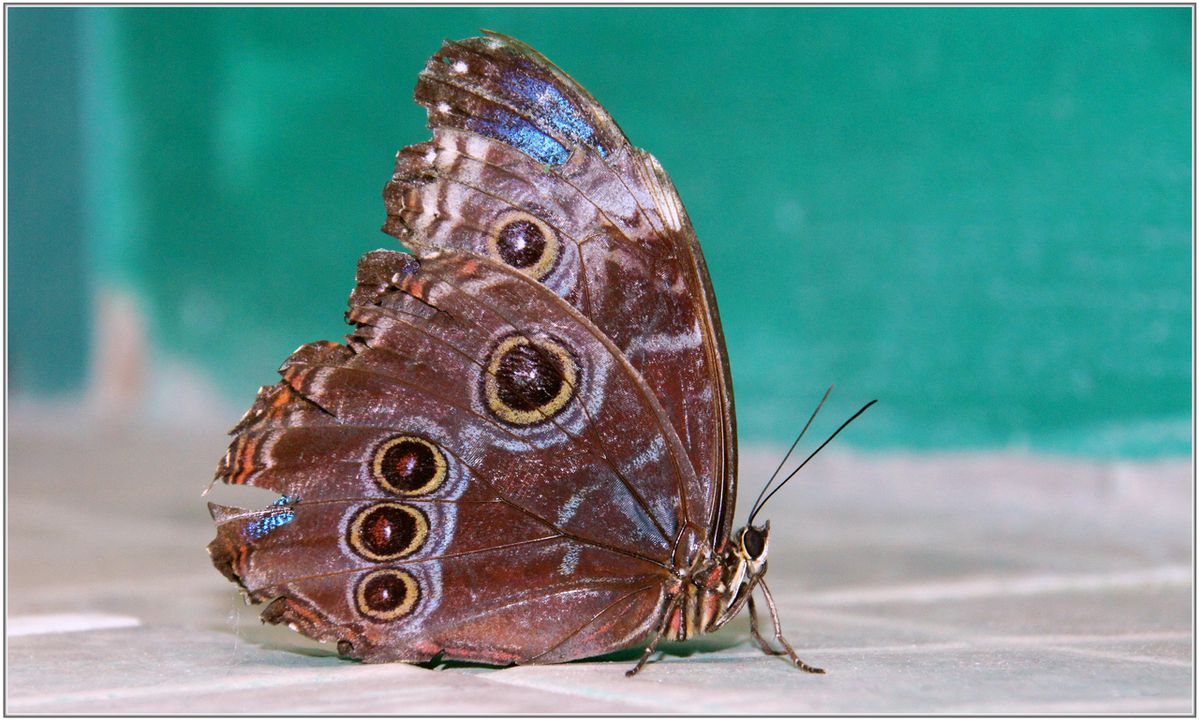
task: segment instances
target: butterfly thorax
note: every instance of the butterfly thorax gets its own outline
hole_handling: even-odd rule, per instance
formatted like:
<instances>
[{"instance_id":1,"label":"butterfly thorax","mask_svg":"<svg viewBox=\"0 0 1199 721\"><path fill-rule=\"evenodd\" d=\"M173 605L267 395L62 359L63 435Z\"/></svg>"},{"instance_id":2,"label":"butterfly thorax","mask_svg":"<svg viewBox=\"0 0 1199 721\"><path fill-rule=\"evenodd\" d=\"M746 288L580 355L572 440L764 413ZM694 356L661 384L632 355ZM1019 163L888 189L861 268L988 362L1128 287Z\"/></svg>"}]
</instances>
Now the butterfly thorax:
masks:
<instances>
[{"instance_id":1,"label":"butterfly thorax","mask_svg":"<svg viewBox=\"0 0 1199 721\"><path fill-rule=\"evenodd\" d=\"M747 526L738 531L722 552L710 553L700 558L678 592L682 596L670 622L668 635L675 640L685 640L701 633L715 632L739 613L759 579L765 574L769 524L762 528Z\"/></svg>"}]
</instances>

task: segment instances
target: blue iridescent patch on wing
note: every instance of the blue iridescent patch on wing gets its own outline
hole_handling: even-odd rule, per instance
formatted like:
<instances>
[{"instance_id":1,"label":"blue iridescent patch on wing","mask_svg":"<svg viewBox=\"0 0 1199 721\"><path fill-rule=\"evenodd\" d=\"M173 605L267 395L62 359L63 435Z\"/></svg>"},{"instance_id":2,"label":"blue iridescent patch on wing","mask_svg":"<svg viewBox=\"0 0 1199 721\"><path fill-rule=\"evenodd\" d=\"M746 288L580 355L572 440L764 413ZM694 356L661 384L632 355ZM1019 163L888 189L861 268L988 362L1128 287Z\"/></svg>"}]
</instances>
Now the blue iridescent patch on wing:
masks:
<instances>
[{"instance_id":1,"label":"blue iridescent patch on wing","mask_svg":"<svg viewBox=\"0 0 1199 721\"><path fill-rule=\"evenodd\" d=\"M573 140L595 148L603 157L607 157L608 152L599 141L595 127L583 117L573 103L554 85L540 78L528 75L506 76L504 83L507 90L522 97L539 110L540 117L548 122L553 130Z\"/></svg>"},{"instance_id":2,"label":"blue iridescent patch on wing","mask_svg":"<svg viewBox=\"0 0 1199 721\"><path fill-rule=\"evenodd\" d=\"M562 144L527 121L506 111L496 111L493 118L473 117L466 122L467 129L503 142L529 155L545 165L563 165L569 157L569 152Z\"/></svg>"},{"instance_id":3,"label":"blue iridescent patch on wing","mask_svg":"<svg viewBox=\"0 0 1199 721\"><path fill-rule=\"evenodd\" d=\"M268 535L279 528L295 520L295 511L290 507L297 499L284 495L272 503L272 508L277 510L267 509L261 517L247 524L244 529L245 536L251 540L258 540Z\"/></svg>"}]
</instances>

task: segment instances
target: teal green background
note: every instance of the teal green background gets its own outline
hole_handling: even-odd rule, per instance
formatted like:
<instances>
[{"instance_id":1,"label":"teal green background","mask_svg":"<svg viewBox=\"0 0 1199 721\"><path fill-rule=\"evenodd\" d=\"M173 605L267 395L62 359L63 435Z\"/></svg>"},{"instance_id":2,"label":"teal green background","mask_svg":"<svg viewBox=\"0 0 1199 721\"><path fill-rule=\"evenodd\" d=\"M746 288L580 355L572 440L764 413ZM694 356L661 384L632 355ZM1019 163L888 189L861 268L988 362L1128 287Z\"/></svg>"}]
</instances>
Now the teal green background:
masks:
<instances>
[{"instance_id":1,"label":"teal green background","mask_svg":"<svg viewBox=\"0 0 1199 721\"><path fill-rule=\"evenodd\" d=\"M1101 455L1161 455L1191 451L1191 8L1171 8L319 9L9 8L9 372L12 392L35 397L80 393L87 383L96 290L111 286L137 295L147 313L157 358L180 359L204 370L234 402L249 402L280 361L301 342L344 335L342 315L359 253L397 243L379 231L385 215L380 194L398 148L428 138L423 111L411 98L417 73L440 42L489 28L514 35L542 50L604 102L634 143L655 153L675 179L704 245L723 316L733 366L742 441L787 441L828 384L839 385L823 422L829 428L869 397L881 401L844 436L851 446L885 449L1016 448Z\"/></svg>"}]
</instances>

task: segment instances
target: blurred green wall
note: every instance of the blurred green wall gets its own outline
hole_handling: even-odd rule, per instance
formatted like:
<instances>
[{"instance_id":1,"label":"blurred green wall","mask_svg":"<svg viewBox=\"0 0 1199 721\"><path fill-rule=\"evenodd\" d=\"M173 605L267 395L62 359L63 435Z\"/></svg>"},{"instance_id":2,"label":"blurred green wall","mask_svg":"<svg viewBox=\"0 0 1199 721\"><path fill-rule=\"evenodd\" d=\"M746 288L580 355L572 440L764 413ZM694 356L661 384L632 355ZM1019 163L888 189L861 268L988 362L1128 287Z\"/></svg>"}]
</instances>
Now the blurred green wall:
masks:
<instances>
[{"instance_id":1,"label":"blurred green wall","mask_svg":"<svg viewBox=\"0 0 1199 721\"><path fill-rule=\"evenodd\" d=\"M7 11L7 98L9 110L7 121L8 188L7 192L8 378L12 389L42 395L78 394L82 389L90 346L90 321L91 277L85 239L85 214L80 201L83 194L80 172L84 156L81 97L81 66L78 61L81 13L67 9L44 9L36 11Z\"/></svg>"},{"instance_id":2,"label":"blurred green wall","mask_svg":"<svg viewBox=\"0 0 1199 721\"><path fill-rule=\"evenodd\" d=\"M284 357L302 342L343 335L342 313L360 252L397 244L378 230L385 216L380 193L398 148L428 138L423 111L410 99L417 73L442 39L493 29L520 37L546 53L603 101L636 144L655 152L678 184L706 249L728 334L743 440L786 440L830 382L838 384L826 425L876 395L882 402L846 436L851 445L880 448L1017 447L1092 454L1147 455L1189 452L1191 399L1191 8L325 9L9 9L9 198L10 378L14 392L41 393L78 387L85 377L93 285L125 288L143 299L159 355L202 366L231 398L248 403Z\"/></svg>"}]
</instances>

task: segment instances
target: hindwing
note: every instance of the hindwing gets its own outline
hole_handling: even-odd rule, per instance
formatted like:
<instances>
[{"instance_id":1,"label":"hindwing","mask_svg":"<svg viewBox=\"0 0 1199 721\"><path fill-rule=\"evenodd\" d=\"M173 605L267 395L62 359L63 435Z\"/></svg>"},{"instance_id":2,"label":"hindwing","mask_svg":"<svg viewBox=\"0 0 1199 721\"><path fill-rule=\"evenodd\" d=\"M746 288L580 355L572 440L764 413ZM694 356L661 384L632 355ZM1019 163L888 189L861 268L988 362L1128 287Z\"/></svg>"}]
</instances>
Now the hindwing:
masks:
<instances>
[{"instance_id":1,"label":"hindwing","mask_svg":"<svg viewBox=\"0 0 1199 721\"><path fill-rule=\"evenodd\" d=\"M264 389L241 423L216 475L223 483L256 485L280 494L279 502L259 512L211 505L219 532L209 549L217 566L255 601L271 601L263 619L292 624L312 638L338 642L343 653L370 661L427 660L435 656L500 663L561 660L605 653L636 643L660 617L673 569L696 553L704 531L687 509L702 506L706 495L660 402L611 341L575 309L530 277L490 258L463 251L427 252L419 261L403 253L377 250L362 257L348 317L357 326L345 345L325 342L302 346L281 366L282 383Z\"/></svg>"}]
</instances>

